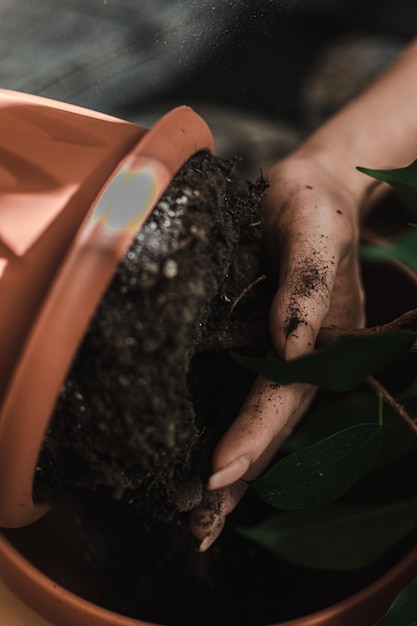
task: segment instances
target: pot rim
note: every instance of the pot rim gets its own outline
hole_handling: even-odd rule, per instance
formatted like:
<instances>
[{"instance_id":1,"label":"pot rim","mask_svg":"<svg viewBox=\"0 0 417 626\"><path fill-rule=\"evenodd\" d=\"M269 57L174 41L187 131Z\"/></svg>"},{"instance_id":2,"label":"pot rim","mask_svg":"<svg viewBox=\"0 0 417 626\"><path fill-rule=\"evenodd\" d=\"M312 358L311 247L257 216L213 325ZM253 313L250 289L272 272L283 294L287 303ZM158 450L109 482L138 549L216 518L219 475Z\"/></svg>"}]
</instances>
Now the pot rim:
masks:
<instances>
[{"instance_id":1,"label":"pot rim","mask_svg":"<svg viewBox=\"0 0 417 626\"><path fill-rule=\"evenodd\" d=\"M5 393L0 415L0 527L16 528L29 524L43 516L48 508L33 502L32 495L36 467L42 444L58 395L89 322L99 304L116 268L149 214L180 167L193 154L201 150L214 152L213 138L207 125L190 107L182 106L171 111L159 120L150 131L131 125L139 134L139 140L120 162L101 188L93 191L97 194L75 235L34 319ZM21 95L22 102L42 104L66 112L75 108L45 99ZM77 113L83 113L83 109L75 107ZM94 118L94 112L88 111L87 115Z\"/></svg>"},{"instance_id":2,"label":"pot rim","mask_svg":"<svg viewBox=\"0 0 417 626\"><path fill-rule=\"evenodd\" d=\"M122 616L101 607L78 596L55 582L39 570L18 551L2 533L0 533L0 568L2 579L5 585L30 607L55 626L74 626L89 626L93 624L103 626L155 626L151 623Z\"/></svg>"},{"instance_id":3,"label":"pot rim","mask_svg":"<svg viewBox=\"0 0 417 626\"><path fill-rule=\"evenodd\" d=\"M362 610L368 610L367 606L370 596L372 597L372 611L379 614L374 619L382 619L381 610L388 609L398 593L417 575L417 545L383 575L354 594L335 604L312 614L292 620L270 625L271 626L321 626L337 624L341 626L348 623L364 624L360 620ZM331 621L343 617L344 622Z\"/></svg>"},{"instance_id":4,"label":"pot rim","mask_svg":"<svg viewBox=\"0 0 417 626\"><path fill-rule=\"evenodd\" d=\"M91 626L92 622L96 626L161 626L157 624L120 615L82 598L58 584L39 570L16 549L3 533L0 533L0 568L2 581L20 598L40 615L56 626ZM346 618L353 624L372 598L372 610L380 616L381 608L389 606L399 591L417 575L417 544L410 552L379 578L356 593L337 603L314 613L288 621L273 624L269 626L332 626L346 624Z\"/></svg>"}]
</instances>

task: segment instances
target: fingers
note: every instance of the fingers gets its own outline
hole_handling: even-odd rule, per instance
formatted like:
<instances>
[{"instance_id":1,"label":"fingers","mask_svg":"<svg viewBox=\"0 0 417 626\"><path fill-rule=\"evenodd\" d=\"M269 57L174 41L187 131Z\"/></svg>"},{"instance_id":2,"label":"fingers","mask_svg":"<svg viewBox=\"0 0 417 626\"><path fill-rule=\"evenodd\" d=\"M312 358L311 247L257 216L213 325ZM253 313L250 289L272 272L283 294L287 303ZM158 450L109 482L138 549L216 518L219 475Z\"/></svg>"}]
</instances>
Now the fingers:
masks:
<instances>
[{"instance_id":1,"label":"fingers","mask_svg":"<svg viewBox=\"0 0 417 626\"><path fill-rule=\"evenodd\" d=\"M350 320L357 321L362 302L356 295L361 293L356 256L356 247L358 236L357 208L351 194L339 183L309 162L295 162L290 159L274 167L269 173L271 184L263 204L263 212L268 248L273 257L279 257L279 288L272 303L270 315L270 330L273 343L278 353L285 358L294 358L312 350L318 333L325 320L342 325L352 325ZM345 305L350 309L349 315Z\"/></svg>"},{"instance_id":2,"label":"fingers","mask_svg":"<svg viewBox=\"0 0 417 626\"><path fill-rule=\"evenodd\" d=\"M329 311L324 320L323 325L328 326L336 326L350 328L357 328L365 325L365 321L364 292L359 264L356 254L350 254L340 263L333 289Z\"/></svg>"},{"instance_id":3,"label":"fingers","mask_svg":"<svg viewBox=\"0 0 417 626\"><path fill-rule=\"evenodd\" d=\"M207 550L214 542L220 534L223 528L226 517L235 507L248 488L248 485L242 481L238 481L228 487L213 491L205 491L201 504L191 513L190 522L190 527L193 534L198 542L195 546L196 551L203 552Z\"/></svg>"},{"instance_id":4,"label":"fingers","mask_svg":"<svg viewBox=\"0 0 417 626\"><path fill-rule=\"evenodd\" d=\"M314 347L317 336L322 326L359 327L364 325L364 296L358 260L355 249L338 262L335 250L330 246L319 249L312 255L297 256L297 251L292 251L283 261L280 282L281 286L276 293L270 308L270 333L276 350L286 359L295 358L311 351Z\"/></svg>"},{"instance_id":5,"label":"fingers","mask_svg":"<svg viewBox=\"0 0 417 626\"><path fill-rule=\"evenodd\" d=\"M300 413L306 408L312 393L312 387L304 384L296 384L285 386L280 386L260 376L257 379L238 416L218 444L213 456L213 473L208 481L207 488L211 490L218 489L228 485L242 477L249 480L255 477L253 470L254 464L270 445L280 434L288 436L287 427L291 417Z\"/></svg>"},{"instance_id":6,"label":"fingers","mask_svg":"<svg viewBox=\"0 0 417 626\"><path fill-rule=\"evenodd\" d=\"M284 252L281 261L280 286L272 302L270 309L270 332L273 343L278 352L286 359L291 359L313 350L317 335L330 306L331 296L336 276L337 268L333 249L328 250L323 243L313 249L305 242L296 246L290 243Z\"/></svg>"},{"instance_id":7,"label":"fingers","mask_svg":"<svg viewBox=\"0 0 417 626\"><path fill-rule=\"evenodd\" d=\"M253 480L265 470L281 445L290 435L312 400L315 390L312 386L303 384L280 386L259 376L243 407L240 414L218 444L213 459L213 473L208 481L205 495L201 504L191 516L191 531L199 539L198 551L202 552L208 549L219 535L224 525L226 516L233 510L247 489L245 481ZM305 352L311 350L314 344L315 334L321 326L321 318L325 315L325 323L343 326L360 326L363 322L363 295L358 267L355 255L348 255L339 265L337 274L333 271L323 292L317 299L317 293L308 303L299 296L297 302L303 302L304 311L311 312L316 306L321 312L316 319L313 315L300 317L300 326L304 334L292 328L297 351ZM295 271L292 275L294 280L297 275ZM317 331L313 328L317 322Z\"/></svg>"},{"instance_id":8,"label":"fingers","mask_svg":"<svg viewBox=\"0 0 417 626\"><path fill-rule=\"evenodd\" d=\"M352 195L337 183L333 184L327 173L298 160L285 162L271 171L271 186L263 206L266 240L271 256L280 259L279 286L270 309L270 331L273 344L278 353L286 359L292 359L312 351L319 331L324 322L341 326L359 326L363 324L363 294L355 249L357 238L356 212ZM265 469L306 410L316 391L311 385L299 384L280 386L259 376L238 417L220 441L213 457L213 473L208 481L203 501L191 516L191 530L199 541L198 550L203 552L215 541L222 529L227 515L233 510L248 487L244 481L251 481Z\"/></svg>"},{"instance_id":9,"label":"fingers","mask_svg":"<svg viewBox=\"0 0 417 626\"><path fill-rule=\"evenodd\" d=\"M291 359L312 351L320 328L330 309L336 280L341 271L341 264L344 259L355 257L355 243L353 231L348 219L343 220L334 208L325 205L323 200L323 204L318 211L318 204L311 207L307 204L294 215L293 219L289 220L286 208L275 226L278 231L277 236L281 240L280 257L279 287L270 307L270 331L273 344L280 355L287 359ZM348 273L344 272L345 278L349 278Z\"/></svg>"},{"instance_id":10,"label":"fingers","mask_svg":"<svg viewBox=\"0 0 417 626\"><path fill-rule=\"evenodd\" d=\"M218 444L213 461L214 472L208 482L202 502L191 515L190 526L192 532L199 542L196 549L200 552L207 550L218 537L224 525L226 516L234 509L249 486L244 481L253 480L265 470L283 441L288 437L306 409L314 394L314 389L307 385L293 385L281 387L259 376L239 416Z\"/></svg>"}]
</instances>

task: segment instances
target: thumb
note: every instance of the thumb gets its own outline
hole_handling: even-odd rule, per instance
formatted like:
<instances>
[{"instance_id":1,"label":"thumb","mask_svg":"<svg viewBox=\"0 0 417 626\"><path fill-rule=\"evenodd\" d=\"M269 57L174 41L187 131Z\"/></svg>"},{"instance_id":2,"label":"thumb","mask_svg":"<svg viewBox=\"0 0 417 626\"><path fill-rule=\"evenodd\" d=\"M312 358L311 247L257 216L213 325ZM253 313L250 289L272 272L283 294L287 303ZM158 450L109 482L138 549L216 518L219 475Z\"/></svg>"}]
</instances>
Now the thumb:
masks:
<instances>
[{"instance_id":1,"label":"thumb","mask_svg":"<svg viewBox=\"0 0 417 626\"><path fill-rule=\"evenodd\" d=\"M299 255L296 245L292 244L291 251L283 255L281 260L280 285L271 304L269 321L271 337L276 350L284 359L292 359L312 351L320 328L329 310L332 292L335 280L337 265L335 258L326 249L321 252L319 247L312 249L310 253Z\"/></svg>"}]
</instances>

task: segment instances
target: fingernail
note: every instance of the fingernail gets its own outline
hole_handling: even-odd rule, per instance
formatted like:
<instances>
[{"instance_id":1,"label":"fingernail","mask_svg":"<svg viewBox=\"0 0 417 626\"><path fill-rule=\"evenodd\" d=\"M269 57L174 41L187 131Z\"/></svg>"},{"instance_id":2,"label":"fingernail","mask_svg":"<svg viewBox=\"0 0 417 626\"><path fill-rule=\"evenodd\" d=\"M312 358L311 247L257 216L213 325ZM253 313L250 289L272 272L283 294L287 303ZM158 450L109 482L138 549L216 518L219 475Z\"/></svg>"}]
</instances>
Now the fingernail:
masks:
<instances>
[{"instance_id":1,"label":"fingernail","mask_svg":"<svg viewBox=\"0 0 417 626\"><path fill-rule=\"evenodd\" d=\"M221 516L217 519L215 526L212 529L202 541L198 549L198 553L202 553L209 549L219 536L224 526L225 522L225 517Z\"/></svg>"},{"instance_id":2,"label":"fingernail","mask_svg":"<svg viewBox=\"0 0 417 626\"><path fill-rule=\"evenodd\" d=\"M207 488L210 491L220 489L233 483L244 475L248 469L251 463L250 457L247 455L243 455L236 458L223 468L211 475L208 481Z\"/></svg>"}]
</instances>

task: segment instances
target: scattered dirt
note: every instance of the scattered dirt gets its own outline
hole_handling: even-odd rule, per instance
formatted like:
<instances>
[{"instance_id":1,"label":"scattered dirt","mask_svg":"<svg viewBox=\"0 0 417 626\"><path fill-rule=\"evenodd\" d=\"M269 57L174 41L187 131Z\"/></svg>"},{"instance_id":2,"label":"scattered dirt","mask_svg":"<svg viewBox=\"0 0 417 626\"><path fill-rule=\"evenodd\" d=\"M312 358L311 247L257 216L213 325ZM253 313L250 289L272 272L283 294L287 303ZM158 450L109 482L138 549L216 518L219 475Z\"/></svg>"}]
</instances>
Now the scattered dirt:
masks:
<instances>
[{"instance_id":1,"label":"scattered dirt","mask_svg":"<svg viewBox=\"0 0 417 626\"><path fill-rule=\"evenodd\" d=\"M303 303L308 300L311 307L311 295L314 293L328 295L327 277L328 275L328 267L321 257L319 253L315 252L311 256L306 258L293 268L289 281L291 289L292 298L289 305L289 315L285 322L284 327L286 337L295 333L299 326L307 323Z\"/></svg>"}]
</instances>

